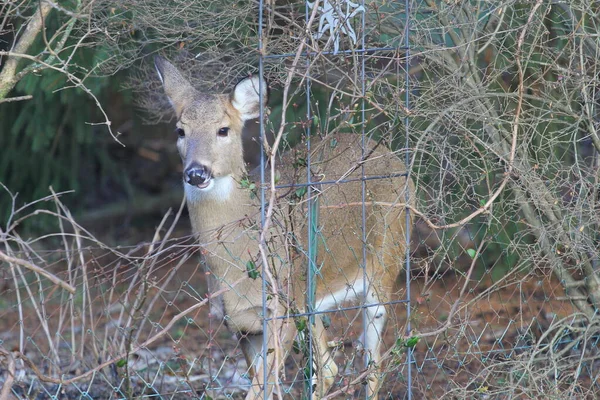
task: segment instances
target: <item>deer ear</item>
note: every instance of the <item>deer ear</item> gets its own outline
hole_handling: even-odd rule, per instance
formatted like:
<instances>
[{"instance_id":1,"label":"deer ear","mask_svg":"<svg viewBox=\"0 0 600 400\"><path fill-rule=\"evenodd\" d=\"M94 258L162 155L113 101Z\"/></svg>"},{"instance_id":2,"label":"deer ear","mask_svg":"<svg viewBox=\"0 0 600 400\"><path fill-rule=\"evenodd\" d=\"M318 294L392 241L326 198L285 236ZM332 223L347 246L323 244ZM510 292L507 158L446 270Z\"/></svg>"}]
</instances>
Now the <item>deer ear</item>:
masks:
<instances>
[{"instance_id":1,"label":"deer ear","mask_svg":"<svg viewBox=\"0 0 600 400\"><path fill-rule=\"evenodd\" d=\"M154 61L155 67L166 94L178 117L180 117L183 110L187 105L193 101L196 91L191 85L183 76L176 67L162 57L155 56Z\"/></svg>"},{"instance_id":2,"label":"deer ear","mask_svg":"<svg viewBox=\"0 0 600 400\"><path fill-rule=\"evenodd\" d=\"M239 111L243 121L245 121L260 117L260 112L261 100L264 107L266 106L268 98L268 86L264 78L257 76L253 76L251 77L245 78L238 83L231 94L231 103L234 108Z\"/></svg>"}]
</instances>

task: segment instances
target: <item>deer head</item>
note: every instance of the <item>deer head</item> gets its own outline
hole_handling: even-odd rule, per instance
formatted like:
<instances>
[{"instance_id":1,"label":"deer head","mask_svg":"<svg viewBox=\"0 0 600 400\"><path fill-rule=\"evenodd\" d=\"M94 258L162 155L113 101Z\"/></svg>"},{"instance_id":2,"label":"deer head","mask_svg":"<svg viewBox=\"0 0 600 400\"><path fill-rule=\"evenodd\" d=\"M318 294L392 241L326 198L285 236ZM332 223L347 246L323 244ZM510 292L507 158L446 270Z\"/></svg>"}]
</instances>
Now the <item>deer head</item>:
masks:
<instances>
[{"instance_id":1,"label":"deer head","mask_svg":"<svg viewBox=\"0 0 600 400\"><path fill-rule=\"evenodd\" d=\"M245 171L242 142L242 130L245 122L259 117L261 104L266 105L267 97L267 85L264 79L257 76L253 76L242 79L234 88L230 94L207 94L198 92L180 72L177 68L163 58L155 57L155 66L167 96L177 116L176 132L178 136L177 147L183 162L183 178L188 201L204 197L214 191L223 195L235 179L239 179Z\"/></svg>"}]
</instances>

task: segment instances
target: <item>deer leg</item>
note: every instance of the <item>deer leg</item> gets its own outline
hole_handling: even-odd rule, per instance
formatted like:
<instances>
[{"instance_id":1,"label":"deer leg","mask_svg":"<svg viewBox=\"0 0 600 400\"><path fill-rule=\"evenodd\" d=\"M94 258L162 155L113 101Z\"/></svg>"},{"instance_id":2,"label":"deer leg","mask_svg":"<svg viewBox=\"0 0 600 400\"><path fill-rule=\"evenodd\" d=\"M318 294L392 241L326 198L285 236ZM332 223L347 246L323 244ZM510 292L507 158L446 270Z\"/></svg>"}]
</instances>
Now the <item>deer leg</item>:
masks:
<instances>
[{"instance_id":1,"label":"deer leg","mask_svg":"<svg viewBox=\"0 0 600 400\"><path fill-rule=\"evenodd\" d=\"M252 380L251 386L246 396L246 400L269 400L273 398L273 391L281 369L292 345L295 336L297 332L294 322L286 319L272 321L268 324L276 329L269 328L267 343L267 349L263 349L263 333L247 336L241 343L242 350L246 359ZM278 365L276 365L276 352L279 356ZM266 373L265 370L265 361L263 357L266 355ZM278 345L280 351L274 351ZM265 375L267 385L265 388Z\"/></svg>"},{"instance_id":2,"label":"deer leg","mask_svg":"<svg viewBox=\"0 0 600 400\"><path fill-rule=\"evenodd\" d=\"M333 384L338 371L338 368L333 359L333 355L329 351L327 343L327 334L320 316L315 316L315 326L313 330L313 335L314 339L313 344L314 345L313 356L316 376L313 380L313 392L312 399L317 400L323 398Z\"/></svg>"},{"instance_id":3,"label":"deer leg","mask_svg":"<svg viewBox=\"0 0 600 400\"><path fill-rule=\"evenodd\" d=\"M367 304L372 306L366 308L366 313L367 323L361 339L366 352L365 357L365 368L371 368L375 371L368 376L368 395L370 400L377 400L378 396L380 363L381 359L381 343L383 339L383 332L387 318L387 311L385 305L374 305L382 302L378 294L373 289L369 289L366 296Z\"/></svg>"},{"instance_id":4,"label":"deer leg","mask_svg":"<svg viewBox=\"0 0 600 400\"><path fill-rule=\"evenodd\" d=\"M256 376L255 365L256 363L260 362L261 353L263 341L263 333L257 334L243 334L240 340L240 346L242 350L244 356L247 363L249 379L253 381L255 374Z\"/></svg>"}]
</instances>

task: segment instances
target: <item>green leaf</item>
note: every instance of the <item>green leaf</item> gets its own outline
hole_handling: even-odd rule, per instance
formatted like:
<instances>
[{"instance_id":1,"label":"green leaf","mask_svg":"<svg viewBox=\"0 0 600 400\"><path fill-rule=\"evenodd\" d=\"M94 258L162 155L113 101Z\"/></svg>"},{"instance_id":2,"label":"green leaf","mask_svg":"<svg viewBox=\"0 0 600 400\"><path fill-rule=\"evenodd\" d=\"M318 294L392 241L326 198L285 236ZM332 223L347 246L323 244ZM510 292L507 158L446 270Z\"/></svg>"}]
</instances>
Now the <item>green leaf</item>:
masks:
<instances>
[{"instance_id":1,"label":"green leaf","mask_svg":"<svg viewBox=\"0 0 600 400\"><path fill-rule=\"evenodd\" d=\"M308 365L303 368L303 372L305 379L309 379L311 374L311 372L310 365L309 367Z\"/></svg>"},{"instance_id":2,"label":"green leaf","mask_svg":"<svg viewBox=\"0 0 600 400\"><path fill-rule=\"evenodd\" d=\"M244 178L240 180L240 184L241 188L248 189L250 185L250 181L246 178Z\"/></svg>"},{"instance_id":3,"label":"green leaf","mask_svg":"<svg viewBox=\"0 0 600 400\"><path fill-rule=\"evenodd\" d=\"M305 195L307 191L307 187L305 186L304 186L297 189L296 189L295 193L296 197L300 199Z\"/></svg>"},{"instance_id":4,"label":"green leaf","mask_svg":"<svg viewBox=\"0 0 600 400\"><path fill-rule=\"evenodd\" d=\"M305 158L300 157L295 160L292 165L293 165L294 168L306 167L307 166L307 162Z\"/></svg>"},{"instance_id":5,"label":"green leaf","mask_svg":"<svg viewBox=\"0 0 600 400\"><path fill-rule=\"evenodd\" d=\"M301 317L295 319L296 329L297 327L298 332L303 332L306 330L307 326L307 322L306 318Z\"/></svg>"},{"instance_id":6,"label":"green leaf","mask_svg":"<svg viewBox=\"0 0 600 400\"><path fill-rule=\"evenodd\" d=\"M318 127L320 122L320 120L318 116L317 115L313 115L313 121L314 125Z\"/></svg>"},{"instance_id":7,"label":"green leaf","mask_svg":"<svg viewBox=\"0 0 600 400\"><path fill-rule=\"evenodd\" d=\"M405 344L405 347L412 348L416 346L416 345L419 341L419 337L417 336L413 336L406 340Z\"/></svg>"},{"instance_id":8,"label":"green leaf","mask_svg":"<svg viewBox=\"0 0 600 400\"><path fill-rule=\"evenodd\" d=\"M260 274L259 273L254 262L255 261L249 260L246 264L246 269L249 277L254 280L258 278Z\"/></svg>"},{"instance_id":9,"label":"green leaf","mask_svg":"<svg viewBox=\"0 0 600 400\"><path fill-rule=\"evenodd\" d=\"M116 366L120 368L124 367L127 363L126 359L119 359L121 360L117 361Z\"/></svg>"},{"instance_id":10,"label":"green leaf","mask_svg":"<svg viewBox=\"0 0 600 400\"><path fill-rule=\"evenodd\" d=\"M476 252L474 249L467 249L466 251L467 253L472 259L475 258Z\"/></svg>"}]
</instances>

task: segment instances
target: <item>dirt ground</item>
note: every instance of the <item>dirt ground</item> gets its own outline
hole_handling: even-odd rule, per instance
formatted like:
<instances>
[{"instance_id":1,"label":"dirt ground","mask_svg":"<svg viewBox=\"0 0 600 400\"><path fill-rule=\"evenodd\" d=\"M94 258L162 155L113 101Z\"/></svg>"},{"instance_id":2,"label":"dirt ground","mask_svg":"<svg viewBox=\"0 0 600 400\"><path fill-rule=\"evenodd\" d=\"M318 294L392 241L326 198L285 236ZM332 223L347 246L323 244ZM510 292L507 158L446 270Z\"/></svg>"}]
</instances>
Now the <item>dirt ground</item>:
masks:
<instances>
[{"instance_id":1,"label":"dirt ground","mask_svg":"<svg viewBox=\"0 0 600 400\"><path fill-rule=\"evenodd\" d=\"M133 263L122 265L109 254L89 256L87 265L90 297L73 298L74 311L64 305L65 294L55 288L40 289L41 285L29 284L29 291L19 279L20 308L14 288L14 277L5 271L0 282L0 344L5 350L16 351L22 346L24 355L44 374L68 379L81 374L121 354L124 344L130 341L134 350L127 359L98 370L91 376L68 384L41 382L28 363L17 357L13 397L31 399L83 398L88 399L147 398L242 398L249 382L244 375L245 365L236 336L228 332L222 320L211 314L208 305L188 311L206 297L205 275L196 255L177 267L180 256L176 252L156 264L149 280L146 300L139 310L149 310L146 314L131 311L139 288L126 294L140 266ZM527 354L552 322L573 312L570 302L560 299L564 295L560 285L540 272L516 273L495 285L488 277L472 279L447 328L435 335L428 335L446 324L464 282L462 275L449 270L444 276L416 277L410 283L410 319L407 319L406 286L402 277L397 282L397 304L393 304L384 337L385 349L395 349L384 365L384 382L380 391L380 399L406 399L410 389L413 399L457 398L468 389L484 398L512 398L489 395L506 383L504 373L484 373L493 363L515 360ZM362 322L360 310L333 311L327 318L330 340L336 342L335 359L340 371L332 390L347 389L337 398L364 398L364 384L347 386L361 372L363 353L359 344ZM302 354L287 358L282 389L286 398L300 398L304 386ZM402 343L396 345L398 338L405 337L409 321L412 336L422 337L412 350L409 365L408 350ZM0 379L6 379L7 362L0 369ZM139 345L153 336L158 338L147 345ZM48 341L55 342L54 354ZM156 336L166 326L166 333Z\"/></svg>"}]
</instances>

